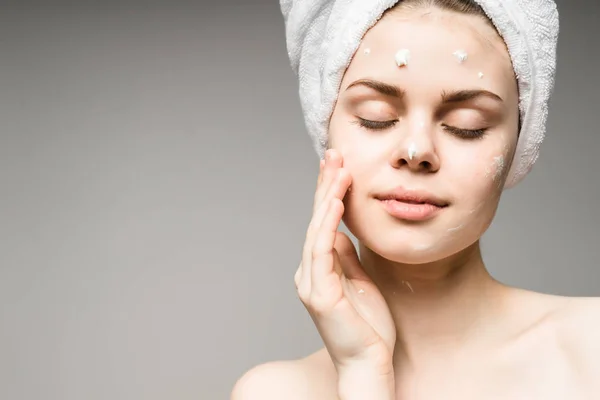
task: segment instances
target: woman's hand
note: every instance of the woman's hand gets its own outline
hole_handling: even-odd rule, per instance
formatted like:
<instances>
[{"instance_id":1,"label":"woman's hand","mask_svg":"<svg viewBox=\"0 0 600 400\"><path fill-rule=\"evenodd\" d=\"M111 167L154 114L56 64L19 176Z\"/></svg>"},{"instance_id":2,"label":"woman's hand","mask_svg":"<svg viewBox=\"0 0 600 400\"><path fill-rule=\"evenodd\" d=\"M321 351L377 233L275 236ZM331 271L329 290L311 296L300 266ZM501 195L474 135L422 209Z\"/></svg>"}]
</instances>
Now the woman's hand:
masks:
<instances>
[{"instance_id":1,"label":"woman's hand","mask_svg":"<svg viewBox=\"0 0 600 400\"><path fill-rule=\"evenodd\" d=\"M294 278L299 296L313 320L338 372L340 393L358 393L359 389L367 389L366 396L371 399L387 398L388 394L374 397L374 392L391 390L393 395L393 353L396 337L396 330L388 306L378 289L362 268L355 247L347 235L337 231L344 212L343 199L351 183L351 177L343 167L342 157L334 150L327 150L326 160L322 161L315 195L312 220L309 225L303 251L303 258ZM379 384L380 388L366 387ZM350 386L356 386L355 392Z\"/></svg>"}]
</instances>

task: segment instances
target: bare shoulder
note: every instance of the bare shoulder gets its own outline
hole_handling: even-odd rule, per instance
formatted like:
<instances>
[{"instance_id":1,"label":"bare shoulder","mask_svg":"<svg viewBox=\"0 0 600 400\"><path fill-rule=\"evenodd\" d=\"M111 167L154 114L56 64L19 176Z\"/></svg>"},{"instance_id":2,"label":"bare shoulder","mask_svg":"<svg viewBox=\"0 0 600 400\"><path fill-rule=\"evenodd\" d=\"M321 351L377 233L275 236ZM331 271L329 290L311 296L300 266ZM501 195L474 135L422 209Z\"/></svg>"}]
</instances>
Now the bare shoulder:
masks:
<instances>
[{"instance_id":1,"label":"bare shoulder","mask_svg":"<svg viewBox=\"0 0 600 400\"><path fill-rule=\"evenodd\" d=\"M556 328L564 351L580 372L596 379L600 374L600 298L594 297L574 297L567 300L564 307L556 314Z\"/></svg>"},{"instance_id":2,"label":"bare shoulder","mask_svg":"<svg viewBox=\"0 0 600 400\"><path fill-rule=\"evenodd\" d=\"M231 394L231 400L278 400L282 399L291 400L321 400L337 399L336 392L336 378L335 371L327 353L324 349L316 352L304 358L296 360L276 361L261 364L252 368L243 374L236 382Z\"/></svg>"},{"instance_id":3,"label":"bare shoulder","mask_svg":"<svg viewBox=\"0 0 600 400\"><path fill-rule=\"evenodd\" d=\"M557 326L561 333L565 334L565 338L574 338L580 340L588 338L594 338L593 342L597 343L600 336L600 297L571 297L566 299L563 306L556 314Z\"/></svg>"},{"instance_id":4,"label":"bare shoulder","mask_svg":"<svg viewBox=\"0 0 600 400\"><path fill-rule=\"evenodd\" d=\"M570 297L517 289L515 299L518 306L519 314L523 316L523 321L535 321L534 328L551 328L557 333L567 338L573 335L595 335L600 333L600 297Z\"/></svg>"},{"instance_id":5,"label":"bare shoulder","mask_svg":"<svg viewBox=\"0 0 600 400\"><path fill-rule=\"evenodd\" d=\"M299 359L292 361L275 361L255 366L243 374L235 384L231 396L231 400L272 400L286 398L292 400L307 399L307 377Z\"/></svg>"},{"instance_id":6,"label":"bare shoulder","mask_svg":"<svg viewBox=\"0 0 600 400\"><path fill-rule=\"evenodd\" d=\"M515 314L520 316L525 323L530 339L542 344L549 343L545 339L551 339L571 361L583 361L583 358L594 358L589 362L593 362L600 367L600 318L600 297L572 297L548 294L523 290L515 290L518 310Z\"/></svg>"}]
</instances>

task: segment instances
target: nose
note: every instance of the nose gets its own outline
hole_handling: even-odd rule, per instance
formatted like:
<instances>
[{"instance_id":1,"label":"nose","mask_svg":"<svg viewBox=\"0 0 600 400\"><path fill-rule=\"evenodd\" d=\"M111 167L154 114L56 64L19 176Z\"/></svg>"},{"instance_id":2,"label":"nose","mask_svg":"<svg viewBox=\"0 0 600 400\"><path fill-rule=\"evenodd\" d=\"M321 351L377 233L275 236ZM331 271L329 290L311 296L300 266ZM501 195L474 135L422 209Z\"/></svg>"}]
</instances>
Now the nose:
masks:
<instances>
[{"instance_id":1,"label":"nose","mask_svg":"<svg viewBox=\"0 0 600 400\"><path fill-rule=\"evenodd\" d=\"M435 133L431 124L422 118L411 121L405 118L406 123L404 127L400 129L396 146L391 156L390 163L395 169L404 168L408 168L414 172L427 173L437 172L440 166L440 161L436 150L435 141Z\"/></svg>"}]
</instances>

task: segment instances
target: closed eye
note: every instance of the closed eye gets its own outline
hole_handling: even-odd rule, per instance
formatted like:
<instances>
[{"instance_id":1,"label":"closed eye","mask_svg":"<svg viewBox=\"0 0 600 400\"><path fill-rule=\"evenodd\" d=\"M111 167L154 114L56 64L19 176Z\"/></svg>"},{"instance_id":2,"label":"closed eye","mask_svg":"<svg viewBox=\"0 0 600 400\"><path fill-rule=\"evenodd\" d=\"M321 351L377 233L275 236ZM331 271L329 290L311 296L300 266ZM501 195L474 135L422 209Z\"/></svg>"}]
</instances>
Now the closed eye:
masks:
<instances>
[{"instance_id":1,"label":"closed eye","mask_svg":"<svg viewBox=\"0 0 600 400\"><path fill-rule=\"evenodd\" d=\"M370 130L379 131L388 129L394 126L399 120L381 121L374 121L361 118L358 116L356 121L351 121L351 123L357 124L361 127Z\"/></svg>"},{"instance_id":2,"label":"closed eye","mask_svg":"<svg viewBox=\"0 0 600 400\"><path fill-rule=\"evenodd\" d=\"M447 132L464 139L476 139L483 138L487 130L486 128L472 130L470 129L465 129L452 126L443 123L442 126ZM374 131L382 131L393 127L399 120L379 121L375 121L357 117L357 120L350 122L356 124L363 128Z\"/></svg>"},{"instance_id":3,"label":"closed eye","mask_svg":"<svg viewBox=\"0 0 600 400\"><path fill-rule=\"evenodd\" d=\"M487 128L478 129L474 130L458 128L446 124L442 124L442 127L448 132L461 138L468 139L479 139L483 138L487 130Z\"/></svg>"}]
</instances>

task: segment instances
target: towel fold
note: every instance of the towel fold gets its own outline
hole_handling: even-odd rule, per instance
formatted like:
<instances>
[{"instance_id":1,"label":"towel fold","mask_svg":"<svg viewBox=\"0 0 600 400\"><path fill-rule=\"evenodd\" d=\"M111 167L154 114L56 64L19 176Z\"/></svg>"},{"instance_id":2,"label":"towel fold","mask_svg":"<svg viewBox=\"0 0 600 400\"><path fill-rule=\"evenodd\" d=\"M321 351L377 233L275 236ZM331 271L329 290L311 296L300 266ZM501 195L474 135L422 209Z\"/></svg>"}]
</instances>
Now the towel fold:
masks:
<instances>
[{"instance_id":1,"label":"towel fold","mask_svg":"<svg viewBox=\"0 0 600 400\"><path fill-rule=\"evenodd\" d=\"M343 75L364 35L381 17L386 10L394 6L399 0L279 0L285 23L287 49L291 65L299 80L299 95L306 126L316 151L322 159L326 148L328 123L336 100ZM532 168L539 155L540 146L545 136L549 100L553 89L556 65L556 52L559 27L558 10L553 0L475 0L483 9L506 43L518 83L521 126L514 159L504 187L509 188L519 183Z\"/></svg>"}]
</instances>

